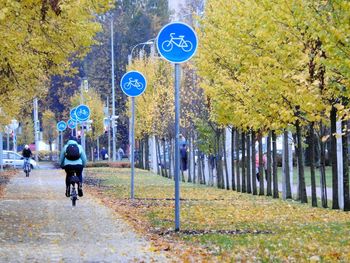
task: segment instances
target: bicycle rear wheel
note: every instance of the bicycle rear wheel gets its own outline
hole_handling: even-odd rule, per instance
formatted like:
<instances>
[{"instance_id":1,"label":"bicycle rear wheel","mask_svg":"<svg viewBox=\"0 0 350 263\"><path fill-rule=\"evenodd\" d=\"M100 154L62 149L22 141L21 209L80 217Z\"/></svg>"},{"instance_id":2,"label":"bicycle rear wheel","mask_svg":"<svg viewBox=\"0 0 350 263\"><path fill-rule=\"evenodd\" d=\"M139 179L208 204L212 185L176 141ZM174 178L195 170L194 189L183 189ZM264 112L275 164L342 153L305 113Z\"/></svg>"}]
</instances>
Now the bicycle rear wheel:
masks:
<instances>
[{"instance_id":1,"label":"bicycle rear wheel","mask_svg":"<svg viewBox=\"0 0 350 263\"><path fill-rule=\"evenodd\" d=\"M75 184L72 184L71 198L72 202L72 206L76 206L77 196L76 187L75 189Z\"/></svg>"}]
</instances>

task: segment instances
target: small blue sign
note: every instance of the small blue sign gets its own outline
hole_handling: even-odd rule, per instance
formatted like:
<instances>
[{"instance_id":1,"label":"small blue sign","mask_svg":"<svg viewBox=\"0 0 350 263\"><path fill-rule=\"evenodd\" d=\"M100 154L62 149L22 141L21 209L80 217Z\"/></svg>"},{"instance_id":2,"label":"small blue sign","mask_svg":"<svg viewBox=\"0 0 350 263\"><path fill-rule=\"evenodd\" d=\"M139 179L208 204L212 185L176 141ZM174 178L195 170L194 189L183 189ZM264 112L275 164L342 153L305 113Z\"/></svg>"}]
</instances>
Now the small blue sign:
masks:
<instances>
[{"instance_id":1,"label":"small blue sign","mask_svg":"<svg viewBox=\"0 0 350 263\"><path fill-rule=\"evenodd\" d=\"M67 126L66 122L65 121L61 121L57 123L57 130L61 132L65 130L66 130Z\"/></svg>"},{"instance_id":2,"label":"small blue sign","mask_svg":"<svg viewBox=\"0 0 350 263\"><path fill-rule=\"evenodd\" d=\"M78 121L85 121L89 119L90 115L90 110L88 106L82 104L80 105L76 108L75 114L77 118Z\"/></svg>"},{"instance_id":3,"label":"small blue sign","mask_svg":"<svg viewBox=\"0 0 350 263\"><path fill-rule=\"evenodd\" d=\"M72 120L77 121L76 110L76 108L73 108L70 112L70 116Z\"/></svg>"},{"instance_id":4,"label":"small blue sign","mask_svg":"<svg viewBox=\"0 0 350 263\"><path fill-rule=\"evenodd\" d=\"M69 119L67 123L68 124L68 128L72 129L76 129L75 128L77 124L77 122L72 119Z\"/></svg>"},{"instance_id":5,"label":"small blue sign","mask_svg":"<svg viewBox=\"0 0 350 263\"><path fill-rule=\"evenodd\" d=\"M130 71L126 73L125 73L122 78L120 84L122 90L127 96L132 97L136 97L140 95L145 91L147 84L145 77L140 72L136 71Z\"/></svg>"},{"instance_id":6,"label":"small blue sign","mask_svg":"<svg viewBox=\"0 0 350 263\"><path fill-rule=\"evenodd\" d=\"M197 49L198 43L197 36L194 30L188 25L184 23L179 22L175 22L166 25L161 29L158 35L157 40L157 45L158 51L162 57L170 62L175 63L182 63L187 61L192 58L195 53Z\"/></svg>"}]
</instances>

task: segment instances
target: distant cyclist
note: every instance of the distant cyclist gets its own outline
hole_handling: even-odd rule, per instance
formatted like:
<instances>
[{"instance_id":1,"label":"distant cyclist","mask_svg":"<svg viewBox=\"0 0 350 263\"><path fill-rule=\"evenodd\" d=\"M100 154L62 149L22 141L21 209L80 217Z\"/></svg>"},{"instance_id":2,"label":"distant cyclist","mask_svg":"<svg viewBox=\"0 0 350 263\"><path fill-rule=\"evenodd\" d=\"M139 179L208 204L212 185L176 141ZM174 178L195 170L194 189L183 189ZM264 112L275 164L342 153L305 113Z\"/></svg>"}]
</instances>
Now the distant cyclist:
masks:
<instances>
[{"instance_id":1,"label":"distant cyclist","mask_svg":"<svg viewBox=\"0 0 350 263\"><path fill-rule=\"evenodd\" d=\"M65 194L68 198L70 195L70 177L75 174L79 179L78 192L78 196L81 197L83 196L82 184L83 180L82 175L83 169L86 165L87 161L86 155L81 145L78 144L77 139L73 136L71 136L68 141L64 146L61 151L60 158L60 164L61 168L65 169L66 173L66 192Z\"/></svg>"},{"instance_id":2,"label":"distant cyclist","mask_svg":"<svg viewBox=\"0 0 350 263\"><path fill-rule=\"evenodd\" d=\"M29 157L30 158L32 157L32 153L28 145L25 145L25 146L22 152L22 155L24 159L24 163L23 168L24 170L26 166L29 161Z\"/></svg>"}]
</instances>

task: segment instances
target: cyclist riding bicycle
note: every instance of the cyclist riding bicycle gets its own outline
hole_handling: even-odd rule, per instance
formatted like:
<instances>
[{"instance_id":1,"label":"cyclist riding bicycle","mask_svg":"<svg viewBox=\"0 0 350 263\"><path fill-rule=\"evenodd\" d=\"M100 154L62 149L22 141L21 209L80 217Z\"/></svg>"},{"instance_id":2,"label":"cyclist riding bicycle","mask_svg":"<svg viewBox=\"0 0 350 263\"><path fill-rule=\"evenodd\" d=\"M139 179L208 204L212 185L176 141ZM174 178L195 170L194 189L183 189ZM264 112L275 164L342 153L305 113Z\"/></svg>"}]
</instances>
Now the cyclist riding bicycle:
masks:
<instances>
[{"instance_id":1,"label":"cyclist riding bicycle","mask_svg":"<svg viewBox=\"0 0 350 263\"><path fill-rule=\"evenodd\" d=\"M60 158L60 164L61 168L65 169L66 175L65 184L66 182L66 191L65 193L66 197L70 197L70 177L75 174L79 179L78 190L78 196L81 197L83 196L82 184L83 180L82 175L83 169L86 165L87 160L86 155L81 145L78 144L77 139L73 136L71 136L68 141L64 146L61 151Z\"/></svg>"},{"instance_id":2,"label":"cyclist riding bicycle","mask_svg":"<svg viewBox=\"0 0 350 263\"><path fill-rule=\"evenodd\" d=\"M29 159L32 155L32 153L28 145L25 145L25 146L22 152L22 155L24 159L23 169L25 169L26 166L29 161Z\"/></svg>"}]
</instances>

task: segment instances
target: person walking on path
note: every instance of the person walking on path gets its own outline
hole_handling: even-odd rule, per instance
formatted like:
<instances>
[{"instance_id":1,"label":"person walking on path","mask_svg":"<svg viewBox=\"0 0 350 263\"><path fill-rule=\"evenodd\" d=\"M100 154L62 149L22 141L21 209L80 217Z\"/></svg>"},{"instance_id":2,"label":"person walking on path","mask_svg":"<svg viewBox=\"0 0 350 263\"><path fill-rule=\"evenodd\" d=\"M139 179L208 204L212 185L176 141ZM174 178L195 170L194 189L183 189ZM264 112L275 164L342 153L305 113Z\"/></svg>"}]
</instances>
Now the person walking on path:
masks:
<instances>
[{"instance_id":1,"label":"person walking on path","mask_svg":"<svg viewBox=\"0 0 350 263\"><path fill-rule=\"evenodd\" d=\"M259 182L260 180L259 165L260 165L259 156L259 152L258 154L257 152L255 161L256 163L256 177ZM264 152L262 160L263 162L263 172L264 170L266 175L267 173L267 160L266 155ZM262 177L263 179L263 176Z\"/></svg>"},{"instance_id":2,"label":"person walking on path","mask_svg":"<svg viewBox=\"0 0 350 263\"><path fill-rule=\"evenodd\" d=\"M83 196L82 184L83 180L82 175L83 169L86 165L87 161L86 155L81 145L79 145L75 137L71 136L68 141L64 146L61 151L60 158L60 166L65 170L66 174L66 180L65 178L66 186L66 190L65 194L68 198L70 195L70 177L75 174L79 179L78 192L78 196L81 197Z\"/></svg>"},{"instance_id":3,"label":"person walking on path","mask_svg":"<svg viewBox=\"0 0 350 263\"><path fill-rule=\"evenodd\" d=\"M124 155L124 151L120 146L117 152L118 154L118 160L122 160L122 159Z\"/></svg>"},{"instance_id":4,"label":"person walking on path","mask_svg":"<svg viewBox=\"0 0 350 263\"><path fill-rule=\"evenodd\" d=\"M186 144L183 144L180 150L181 164L181 169L182 171L186 171L187 169L187 151Z\"/></svg>"},{"instance_id":5,"label":"person walking on path","mask_svg":"<svg viewBox=\"0 0 350 263\"><path fill-rule=\"evenodd\" d=\"M108 159L107 150L106 151L105 147L103 147L100 153L102 160L104 160Z\"/></svg>"}]
</instances>

